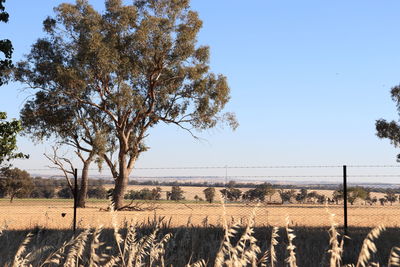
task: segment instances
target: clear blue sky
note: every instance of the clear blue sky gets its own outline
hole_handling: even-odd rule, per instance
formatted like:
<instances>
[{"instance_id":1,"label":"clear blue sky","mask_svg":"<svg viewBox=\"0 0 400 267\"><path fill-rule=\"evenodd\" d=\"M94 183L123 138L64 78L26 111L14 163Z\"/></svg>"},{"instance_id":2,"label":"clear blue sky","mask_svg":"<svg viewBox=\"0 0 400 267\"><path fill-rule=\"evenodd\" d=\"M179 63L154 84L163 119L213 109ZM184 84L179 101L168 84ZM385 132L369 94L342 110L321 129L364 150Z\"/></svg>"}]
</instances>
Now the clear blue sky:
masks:
<instances>
[{"instance_id":1,"label":"clear blue sky","mask_svg":"<svg viewBox=\"0 0 400 267\"><path fill-rule=\"evenodd\" d=\"M199 12L204 25L199 37L199 43L211 46L211 62L213 71L227 75L233 96L225 111L235 111L241 126L235 132L225 129L214 129L201 134L207 141L200 142L175 127L163 126L153 129L147 143L152 148L142 155L138 163L139 167L161 166L275 165L320 164L396 164L395 157L400 151L392 147L387 140L379 140L375 135L374 121L380 118L397 119L397 112L389 94L390 88L400 82L400 34L399 1L346 0L328 1L313 1L221 0L215 1L193 0L192 7ZM52 7L66 1L54 0L26 1L8 1L5 6L11 17L8 24L0 24L0 39L7 38L11 39L15 48L14 61L18 61L36 39L42 36L42 22L45 17L52 14ZM28 95L18 83L1 87L0 110L5 111L12 117L18 118L19 111ZM14 165L24 168L41 168L49 164L41 154L49 150L50 142L34 146L29 139L20 137L19 142L20 150L31 155L30 160L18 161ZM92 4L101 9L104 1L92 0Z\"/></svg>"}]
</instances>

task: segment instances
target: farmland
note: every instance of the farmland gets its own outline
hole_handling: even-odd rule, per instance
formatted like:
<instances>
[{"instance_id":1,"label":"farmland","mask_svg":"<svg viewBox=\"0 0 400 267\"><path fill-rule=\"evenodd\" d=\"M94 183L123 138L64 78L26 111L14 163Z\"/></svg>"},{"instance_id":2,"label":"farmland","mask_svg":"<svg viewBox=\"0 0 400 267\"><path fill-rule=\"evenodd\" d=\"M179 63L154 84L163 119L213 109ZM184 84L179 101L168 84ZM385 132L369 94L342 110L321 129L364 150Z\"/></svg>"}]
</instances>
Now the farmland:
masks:
<instances>
[{"instance_id":1,"label":"farmland","mask_svg":"<svg viewBox=\"0 0 400 267\"><path fill-rule=\"evenodd\" d=\"M182 201L167 201L164 196L161 200L153 201L133 201L132 205L136 207L136 211L119 211L117 215L120 225L127 221L146 222L155 218L163 218L164 223L172 227L192 225L197 226L212 226L221 225L224 217L224 208L218 200L210 203L203 201L193 201L196 195L203 196L203 187L182 187L186 199ZM255 222L256 226L285 226L285 219L288 215L293 226L308 226L313 227L330 226L329 213L335 214L338 221L341 225L343 213L342 205L331 204L327 205L317 204L280 204L279 195L275 193L272 197L273 204L261 203L257 206L252 202L228 202L224 205L226 217L229 222L245 223L248 217L254 209L256 213ZM33 228L37 226L56 229L67 229L71 227L73 212L73 201L69 199L17 199L10 203L8 199L0 199L0 220L1 224L9 229L22 229ZM394 227L399 225L400 204L382 206L378 204L365 206L363 202L358 202L354 205L349 205L348 220L350 226L371 227L384 224L388 227ZM111 213L106 210L109 204L108 200L89 199L85 209L78 209L77 217L78 227L83 228L99 226L111 227ZM319 194L331 195L333 191L325 190L318 190ZM128 190L138 190L147 186L130 186ZM163 193L171 187L161 187ZM380 197L381 193L371 193ZM127 204L131 201L126 200Z\"/></svg>"}]
</instances>

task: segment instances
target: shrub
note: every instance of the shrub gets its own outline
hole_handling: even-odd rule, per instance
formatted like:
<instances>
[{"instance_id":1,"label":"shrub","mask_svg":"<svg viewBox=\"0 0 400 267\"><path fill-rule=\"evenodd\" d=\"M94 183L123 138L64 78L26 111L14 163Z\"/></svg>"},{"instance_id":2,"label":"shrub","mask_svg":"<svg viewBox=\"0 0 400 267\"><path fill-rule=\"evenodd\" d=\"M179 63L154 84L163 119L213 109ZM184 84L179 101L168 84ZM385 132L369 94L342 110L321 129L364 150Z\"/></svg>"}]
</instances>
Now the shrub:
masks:
<instances>
[{"instance_id":1,"label":"shrub","mask_svg":"<svg viewBox=\"0 0 400 267\"><path fill-rule=\"evenodd\" d=\"M53 186L49 186L41 187L35 186L35 187L30 194L30 197L33 198L48 198L46 199L54 198L55 194L55 189Z\"/></svg>"},{"instance_id":2,"label":"shrub","mask_svg":"<svg viewBox=\"0 0 400 267\"><path fill-rule=\"evenodd\" d=\"M68 199L72 199L73 198L73 194L70 188L68 187L63 187L62 189L57 192L57 196L60 198Z\"/></svg>"},{"instance_id":3,"label":"shrub","mask_svg":"<svg viewBox=\"0 0 400 267\"><path fill-rule=\"evenodd\" d=\"M87 194L88 198L102 199L106 199L107 197L107 190L102 186L95 186L97 187L93 187L89 188Z\"/></svg>"}]
</instances>

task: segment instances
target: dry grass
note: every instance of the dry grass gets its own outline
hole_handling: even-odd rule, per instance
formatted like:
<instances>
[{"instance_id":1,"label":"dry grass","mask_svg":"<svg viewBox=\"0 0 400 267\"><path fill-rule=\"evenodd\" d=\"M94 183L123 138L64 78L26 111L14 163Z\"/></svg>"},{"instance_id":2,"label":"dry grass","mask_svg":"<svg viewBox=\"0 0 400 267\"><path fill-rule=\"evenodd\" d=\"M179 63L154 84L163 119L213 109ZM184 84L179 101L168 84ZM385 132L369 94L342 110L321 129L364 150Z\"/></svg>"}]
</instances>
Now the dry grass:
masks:
<instances>
[{"instance_id":1,"label":"dry grass","mask_svg":"<svg viewBox=\"0 0 400 267\"><path fill-rule=\"evenodd\" d=\"M154 221L153 229L145 234L136 222L126 223L124 229L119 227L117 221L117 213L110 212L114 224L112 238L105 241L104 234L110 238L109 233L104 233L101 227L83 230L77 235L57 246L46 246L38 247L33 240L45 239L38 230L37 234L28 233L16 250L13 259L2 264L6 266L112 266L137 267L146 266L177 266L198 267L203 266L228 267L287 266L291 267L304 266L357 267L378 266L398 266L399 261L398 248L395 247L391 250L387 265L381 263L378 258L373 256L379 251L375 242L385 229L381 226L371 230L364 239L357 257L351 262L344 263L343 253L347 248L336 228L336 223L332 214L330 215L329 241L323 255L328 260L321 259L318 265L314 264L301 265L298 258L314 258L316 254L302 255L302 248L300 244L295 245L297 238L291 224L291 220L287 217L285 226L282 230L286 233L286 240L282 239L278 240L278 228L269 229L271 239L256 239L254 223L257 207L255 207L245 224L230 223L225 218L221 244L215 253L215 257L210 256L193 260L191 256L185 264L176 264L168 258L175 254L184 255L184 251L177 250L177 242L181 243L179 249L185 249L186 245L192 242L192 256L194 249L201 249L193 245L193 240L187 242L187 238L191 238L189 228L174 230L178 237L181 230L184 236L173 238L173 234L160 232L160 222ZM275 250L281 244L281 249L278 255ZM222 205L222 214L226 213L225 205ZM172 255L168 250L172 250Z\"/></svg>"}]
</instances>

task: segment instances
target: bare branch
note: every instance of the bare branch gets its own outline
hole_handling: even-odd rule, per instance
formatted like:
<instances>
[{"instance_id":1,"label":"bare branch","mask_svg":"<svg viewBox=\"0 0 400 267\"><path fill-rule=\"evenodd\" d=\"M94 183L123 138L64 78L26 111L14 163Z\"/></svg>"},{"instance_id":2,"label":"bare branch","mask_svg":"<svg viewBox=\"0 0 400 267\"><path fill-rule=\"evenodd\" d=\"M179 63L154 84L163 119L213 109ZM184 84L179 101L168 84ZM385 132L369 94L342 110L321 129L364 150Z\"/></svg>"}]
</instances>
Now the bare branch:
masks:
<instances>
[{"instance_id":1,"label":"bare branch","mask_svg":"<svg viewBox=\"0 0 400 267\"><path fill-rule=\"evenodd\" d=\"M66 178L69 188L70 186L71 191L73 191L73 187L69 175L74 175L74 171L75 169L71 161L68 159L64 157L59 157L57 154L59 147L52 146L53 151L53 155L47 155L45 152L44 155L49 161L55 165L55 167L54 167L49 166L50 168L57 169L63 172L64 176ZM66 168L64 164L68 164L69 166L67 167Z\"/></svg>"}]
</instances>

